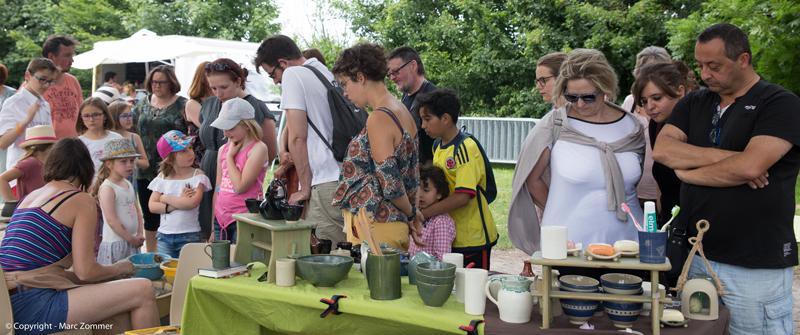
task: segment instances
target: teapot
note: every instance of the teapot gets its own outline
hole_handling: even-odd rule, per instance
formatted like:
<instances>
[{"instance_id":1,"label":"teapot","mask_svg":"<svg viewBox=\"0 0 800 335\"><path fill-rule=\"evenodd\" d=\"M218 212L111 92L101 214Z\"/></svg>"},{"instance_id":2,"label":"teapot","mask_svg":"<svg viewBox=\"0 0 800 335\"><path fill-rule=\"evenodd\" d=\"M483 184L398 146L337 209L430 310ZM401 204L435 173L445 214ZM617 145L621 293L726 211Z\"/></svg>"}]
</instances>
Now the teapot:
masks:
<instances>
[{"instance_id":1,"label":"teapot","mask_svg":"<svg viewBox=\"0 0 800 335\"><path fill-rule=\"evenodd\" d=\"M500 320L509 323L526 323L530 321L533 304L533 297L531 293L531 287L532 281L528 278L517 275L497 275L489 277L485 287L485 293L488 299L498 306Z\"/></svg>"},{"instance_id":2,"label":"teapot","mask_svg":"<svg viewBox=\"0 0 800 335\"><path fill-rule=\"evenodd\" d=\"M284 180L280 179L273 179L270 183L265 194L265 200L259 205L260 213L265 219L272 220L279 220L283 219L282 209L287 202L286 194L286 184Z\"/></svg>"}]
</instances>

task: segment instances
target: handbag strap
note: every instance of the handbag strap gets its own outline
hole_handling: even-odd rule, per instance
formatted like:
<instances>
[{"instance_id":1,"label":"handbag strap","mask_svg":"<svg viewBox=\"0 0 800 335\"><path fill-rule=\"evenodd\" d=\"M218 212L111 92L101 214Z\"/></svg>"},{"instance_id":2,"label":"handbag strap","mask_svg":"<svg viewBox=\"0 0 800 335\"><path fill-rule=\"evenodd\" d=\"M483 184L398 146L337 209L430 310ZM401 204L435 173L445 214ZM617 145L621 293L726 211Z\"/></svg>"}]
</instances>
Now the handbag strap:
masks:
<instances>
[{"instance_id":1,"label":"handbag strap","mask_svg":"<svg viewBox=\"0 0 800 335\"><path fill-rule=\"evenodd\" d=\"M716 285L719 296L723 296L725 293L724 287L717 275L712 268L704 253L702 245L702 240L705 233L710 228L710 224L707 220L703 219L697 222L696 225L698 232L697 236L689 239L689 243L693 245L692 249L690 251L684 264L676 286L678 292L681 292L687 280L693 257L695 253L699 253L704 263L707 270L712 277Z\"/></svg>"}]
</instances>

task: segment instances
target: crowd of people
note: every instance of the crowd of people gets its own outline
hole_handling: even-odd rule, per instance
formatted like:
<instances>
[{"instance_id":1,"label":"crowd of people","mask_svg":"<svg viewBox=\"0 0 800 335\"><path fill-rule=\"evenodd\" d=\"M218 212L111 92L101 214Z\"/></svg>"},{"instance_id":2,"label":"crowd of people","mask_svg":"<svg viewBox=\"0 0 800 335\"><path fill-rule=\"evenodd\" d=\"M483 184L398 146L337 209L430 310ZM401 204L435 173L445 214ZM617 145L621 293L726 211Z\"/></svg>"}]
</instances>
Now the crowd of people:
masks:
<instances>
[{"instance_id":1,"label":"crowd of people","mask_svg":"<svg viewBox=\"0 0 800 335\"><path fill-rule=\"evenodd\" d=\"M361 243L367 232L356 221L361 210L370 214L369 234L379 243L414 254L425 251L439 257L451 251L464 254L464 263L490 269L491 252L499 237L489 205L497 194L491 166L479 141L457 125L463 109L457 93L427 81L421 55L407 45L388 52L380 45L362 42L341 52L330 69L317 49L302 51L291 38L278 34L263 40L252 64L281 87L281 105L286 125L278 135L275 116L247 90L247 69L225 57L197 65L187 98L178 95L181 86L171 65L154 67L143 82L148 95L134 104L120 99L116 73L106 73L103 86L84 100L78 80L69 73L77 41L60 35L47 38L40 57L30 60L20 89L0 85L0 140L6 171L0 174L0 196L15 208L0 247L0 261L11 298L16 323L95 323L108 319L121 329L143 329L160 323L150 281L129 277L135 269L126 258L143 250L178 257L185 243L236 239L235 213L246 212L245 198L261 198L269 164L278 157L274 178L292 180L288 203L305 205L305 220L315 224L314 235L333 242ZM622 206L641 218L643 201L657 202L659 228L669 219L673 205L682 207L671 233L693 236L693 223L703 218L713 223L703 242L706 255L728 293L721 298L731 312L731 334L792 334L792 268L799 261L793 232L794 188L800 164L800 101L797 96L759 77L754 67L746 33L730 24L708 26L697 38L695 52L702 88L687 65L672 59L665 48L650 46L637 55L634 83L622 106L615 105L619 92L616 72L602 52L587 48L541 56L535 70L536 89L553 108L537 123L524 142L514 176L508 217L509 237L515 246L529 254L539 250L541 226L568 226L569 239L584 245L637 239L637 231ZM337 152L340 110L329 100L338 91L364 116L362 128ZM598 277L603 272L560 267L561 272ZM702 261L694 261L691 275L710 276ZM386 85L388 77L402 94L398 99ZM9 71L0 64L0 84L6 81Z\"/></svg>"}]
</instances>

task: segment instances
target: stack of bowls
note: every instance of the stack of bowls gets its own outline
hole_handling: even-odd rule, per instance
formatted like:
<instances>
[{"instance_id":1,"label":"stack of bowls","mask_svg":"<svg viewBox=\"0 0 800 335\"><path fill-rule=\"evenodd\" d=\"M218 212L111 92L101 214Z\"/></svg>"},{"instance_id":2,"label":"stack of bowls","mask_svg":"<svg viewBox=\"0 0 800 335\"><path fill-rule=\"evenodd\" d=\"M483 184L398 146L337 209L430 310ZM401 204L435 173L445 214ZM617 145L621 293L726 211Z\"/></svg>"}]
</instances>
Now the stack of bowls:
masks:
<instances>
[{"instance_id":1,"label":"stack of bowls","mask_svg":"<svg viewBox=\"0 0 800 335\"><path fill-rule=\"evenodd\" d=\"M595 300L565 299L565 298L560 299L562 309L569 319L570 323L577 325L582 325L592 317L596 309L600 306L600 302ZM559 278L560 290L564 291L584 293L594 293L598 292L600 283L594 278L577 275L564 275Z\"/></svg>"},{"instance_id":2,"label":"stack of bowls","mask_svg":"<svg viewBox=\"0 0 800 335\"><path fill-rule=\"evenodd\" d=\"M436 257L428 253L423 251L424 252L419 252L414 255L410 260L407 267L409 282L412 286L416 284L416 268L418 264L430 262L436 260Z\"/></svg>"},{"instance_id":3,"label":"stack of bowls","mask_svg":"<svg viewBox=\"0 0 800 335\"><path fill-rule=\"evenodd\" d=\"M605 293L623 295L640 295L643 293L642 286L642 280L640 277L628 274L614 273L609 273L601 276L601 283ZM603 305L606 312L616 327L623 328L630 328L634 322L638 319L642 309L643 303L604 301Z\"/></svg>"},{"instance_id":4,"label":"stack of bowls","mask_svg":"<svg viewBox=\"0 0 800 335\"><path fill-rule=\"evenodd\" d=\"M416 284L419 294L425 305L433 307L440 307L445 303L452 293L455 281L455 274L456 266L452 264L438 261L429 262L417 264L416 269Z\"/></svg>"}]
</instances>

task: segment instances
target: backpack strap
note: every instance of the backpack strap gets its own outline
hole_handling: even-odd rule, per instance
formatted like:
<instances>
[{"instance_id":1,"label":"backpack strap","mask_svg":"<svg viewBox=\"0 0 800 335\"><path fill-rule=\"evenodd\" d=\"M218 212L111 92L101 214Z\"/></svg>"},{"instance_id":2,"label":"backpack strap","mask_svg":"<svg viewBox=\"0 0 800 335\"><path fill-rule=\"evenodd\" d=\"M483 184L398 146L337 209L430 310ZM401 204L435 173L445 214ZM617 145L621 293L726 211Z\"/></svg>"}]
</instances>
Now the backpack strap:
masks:
<instances>
[{"instance_id":1,"label":"backpack strap","mask_svg":"<svg viewBox=\"0 0 800 335\"><path fill-rule=\"evenodd\" d=\"M308 124L319 137L329 150L333 153L334 151L332 144L328 142L321 132L314 124L310 119L307 113L307 120Z\"/></svg>"},{"instance_id":2,"label":"backpack strap","mask_svg":"<svg viewBox=\"0 0 800 335\"><path fill-rule=\"evenodd\" d=\"M332 83L317 69L314 67L310 65L303 65L303 67L308 69L317 76L318 79L322 82L325 87L329 90L334 88Z\"/></svg>"}]
</instances>

